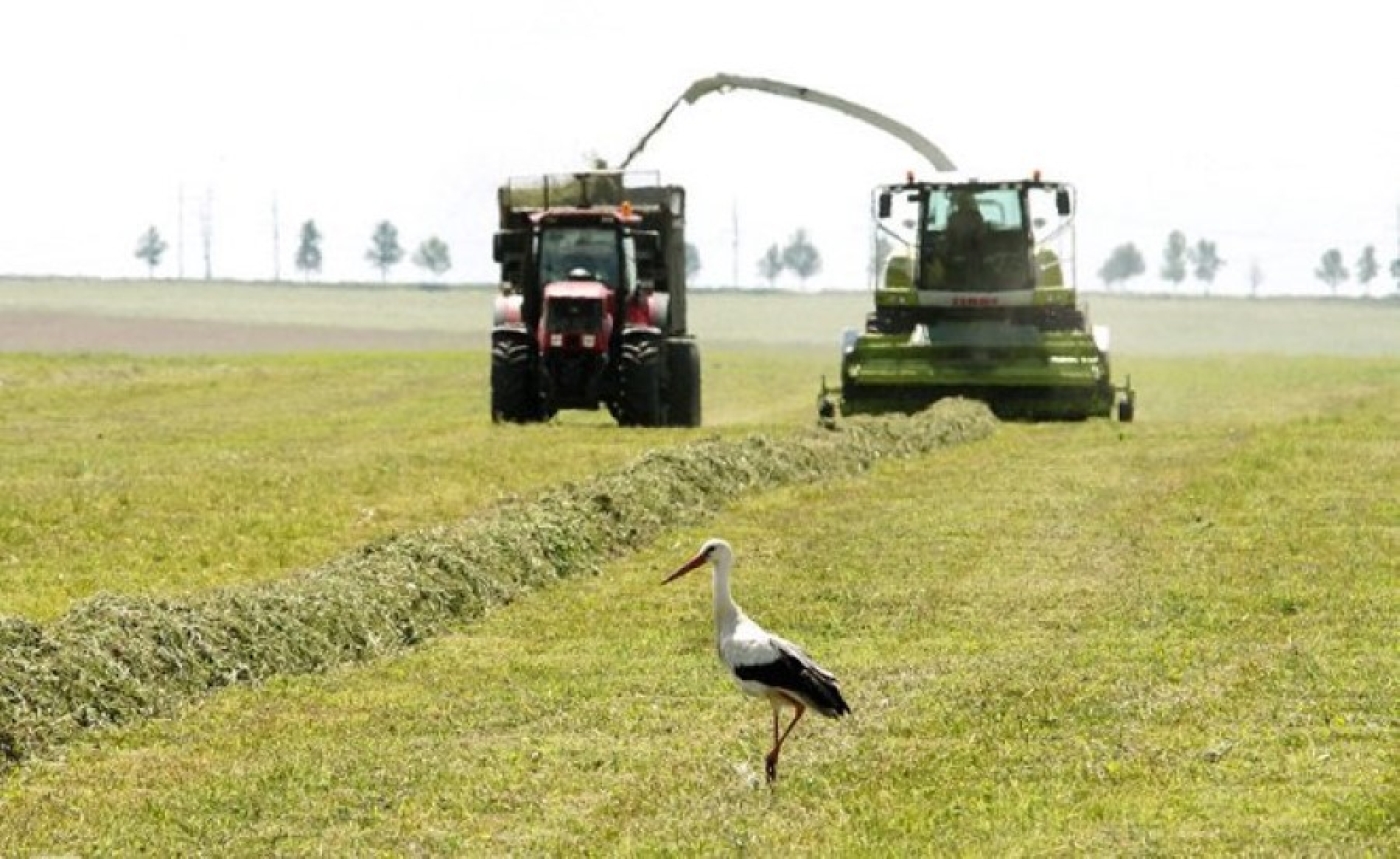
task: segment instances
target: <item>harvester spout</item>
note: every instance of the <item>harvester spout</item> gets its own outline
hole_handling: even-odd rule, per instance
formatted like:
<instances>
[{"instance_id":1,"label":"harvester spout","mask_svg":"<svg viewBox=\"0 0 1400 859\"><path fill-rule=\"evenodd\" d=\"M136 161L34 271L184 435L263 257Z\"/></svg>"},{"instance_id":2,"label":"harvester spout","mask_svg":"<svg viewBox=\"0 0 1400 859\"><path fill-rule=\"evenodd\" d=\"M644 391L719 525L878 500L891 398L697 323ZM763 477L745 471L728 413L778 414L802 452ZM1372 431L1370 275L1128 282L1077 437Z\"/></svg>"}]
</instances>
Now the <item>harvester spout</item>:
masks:
<instances>
[{"instance_id":1,"label":"harvester spout","mask_svg":"<svg viewBox=\"0 0 1400 859\"><path fill-rule=\"evenodd\" d=\"M814 89L765 78L719 74L694 81L679 98L669 106L658 121L642 138L622 162L622 170L627 167L682 102L689 104L712 92L726 92L738 89L749 89L804 101L832 109L865 122L890 134L908 145L930 162L937 171L956 171L956 167L941 149L912 128L872 109Z\"/></svg>"}]
</instances>

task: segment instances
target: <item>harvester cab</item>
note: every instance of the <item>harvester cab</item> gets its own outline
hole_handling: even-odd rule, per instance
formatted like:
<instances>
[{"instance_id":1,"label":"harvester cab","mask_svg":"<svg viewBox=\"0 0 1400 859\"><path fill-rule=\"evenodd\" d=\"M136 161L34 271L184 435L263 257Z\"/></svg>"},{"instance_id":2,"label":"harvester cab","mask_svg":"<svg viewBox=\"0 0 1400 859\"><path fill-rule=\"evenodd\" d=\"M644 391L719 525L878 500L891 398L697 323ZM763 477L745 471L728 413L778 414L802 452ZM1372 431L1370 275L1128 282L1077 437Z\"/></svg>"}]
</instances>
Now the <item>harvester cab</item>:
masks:
<instances>
[{"instance_id":1,"label":"harvester cab","mask_svg":"<svg viewBox=\"0 0 1400 859\"><path fill-rule=\"evenodd\" d=\"M1116 414L1121 421L1132 420L1135 396L1130 385L1116 386L1110 376L1108 329L1090 327L1074 286L1075 190L1070 184L1042 181L1038 176L1023 181L907 181L875 189L872 204L876 248L884 251L865 330L843 339L840 388L832 390L823 381L818 414L914 412L944 397L961 396L984 401L1003 419L1079 419Z\"/></svg>"},{"instance_id":2,"label":"harvester cab","mask_svg":"<svg viewBox=\"0 0 1400 859\"><path fill-rule=\"evenodd\" d=\"M620 424L637 426L700 425L700 372L698 347L685 328L683 188L660 185L652 174L594 171L511 180L499 190L500 229L494 237L493 256L501 267L502 291L496 302L492 336L491 412L494 421L525 422L549 420L561 409L607 409Z\"/></svg>"}]
</instances>

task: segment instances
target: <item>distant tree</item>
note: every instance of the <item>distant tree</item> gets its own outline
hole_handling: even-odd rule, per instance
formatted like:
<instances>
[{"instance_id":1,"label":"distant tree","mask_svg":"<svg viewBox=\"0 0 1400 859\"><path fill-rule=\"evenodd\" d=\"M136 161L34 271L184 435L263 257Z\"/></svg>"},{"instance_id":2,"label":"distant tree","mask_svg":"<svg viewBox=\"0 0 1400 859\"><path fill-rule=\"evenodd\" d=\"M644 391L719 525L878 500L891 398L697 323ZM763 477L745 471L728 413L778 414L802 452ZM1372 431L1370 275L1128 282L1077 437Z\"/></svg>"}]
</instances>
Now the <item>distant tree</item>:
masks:
<instances>
[{"instance_id":1,"label":"distant tree","mask_svg":"<svg viewBox=\"0 0 1400 859\"><path fill-rule=\"evenodd\" d=\"M1124 283L1128 280L1145 272L1145 262L1140 250L1131 242L1116 247L1111 253L1108 259L1097 272L1100 278L1110 290L1118 283Z\"/></svg>"},{"instance_id":2,"label":"distant tree","mask_svg":"<svg viewBox=\"0 0 1400 859\"><path fill-rule=\"evenodd\" d=\"M685 250L685 272L687 281L694 276L701 270L702 266L698 249L692 242L686 242L684 246Z\"/></svg>"},{"instance_id":3,"label":"distant tree","mask_svg":"<svg viewBox=\"0 0 1400 859\"><path fill-rule=\"evenodd\" d=\"M1319 268L1315 270L1315 276L1328 285L1334 295L1336 294L1338 285L1348 279L1350 274L1345 265L1340 251L1334 248L1323 252Z\"/></svg>"},{"instance_id":4,"label":"distant tree","mask_svg":"<svg viewBox=\"0 0 1400 859\"><path fill-rule=\"evenodd\" d=\"M367 260L380 271L382 282L387 280L388 271L402 260L405 252L399 243L397 228L388 220L379 222L373 234L371 246L365 255Z\"/></svg>"},{"instance_id":5,"label":"distant tree","mask_svg":"<svg viewBox=\"0 0 1400 859\"><path fill-rule=\"evenodd\" d=\"M153 224L139 238L135 252L135 256L145 262L148 268L148 276L153 278L155 269L159 266L168 245L161 237Z\"/></svg>"},{"instance_id":6,"label":"distant tree","mask_svg":"<svg viewBox=\"0 0 1400 859\"><path fill-rule=\"evenodd\" d=\"M1356 262L1356 280L1362 287L1365 294L1369 295L1370 288L1368 284L1379 275L1379 262L1376 255L1376 251L1374 245L1366 245Z\"/></svg>"},{"instance_id":7,"label":"distant tree","mask_svg":"<svg viewBox=\"0 0 1400 859\"><path fill-rule=\"evenodd\" d=\"M1396 287L1397 291L1400 291L1400 256L1390 262L1389 271L1391 278L1396 281Z\"/></svg>"},{"instance_id":8,"label":"distant tree","mask_svg":"<svg viewBox=\"0 0 1400 859\"><path fill-rule=\"evenodd\" d=\"M321 272L323 261L323 254L320 246L322 235L313 220L307 220L301 227L299 243L295 260L296 268L303 273L304 280L314 274Z\"/></svg>"},{"instance_id":9,"label":"distant tree","mask_svg":"<svg viewBox=\"0 0 1400 859\"><path fill-rule=\"evenodd\" d=\"M769 287L772 288L785 267L782 251L777 244L773 244L766 251L759 261L757 270L760 277L768 282Z\"/></svg>"},{"instance_id":10,"label":"distant tree","mask_svg":"<svg viewBox=\"0 0 1400 859\"><path fill-rule=\"evenodd\" d=\"M1250 296L1257 297L1259 288L1265 280L1263 271L1257 259L1251 261L1249 274Z\"/></svg>"},{"instance_id":11,"label":"distant tree","mask_svg":"<svg viewBox=\"0 0 1400 859\"><path fill-rule=\"evenodd\" d=\"M1188 251L1187 240L1184 234L1178 230L1174 230L1169 234L1163 254L1163 258L1160 274L1163 279L1173 284L1173 288L1178 288L1187 275L1187 259Z\"/></svg>"},{"instance_id":12,"label":"distant tree","mask_svg":"<svg viewBox=\"0 0 1400 859\"><path fill-rule=\"evenodd\" d=\"M1204 294L1209 295L1210 287L1220 268L1226 264L1218 255L1215 243L1201 238L1188 250L1188 258L1192 266L1192 273L1195 279L1202 281L1205 285Z\"/></svg>"},{"instance_id":13,"label":"distant tree","mask_svg":"<svg viewBox=\"0 0 1400 859\"><path fill-rule=\"evenodd\" d=\"M449 246L438 237L434 236L422 242L416 250L411 261L416 265L431 272L434 276L439 277L452 267Z\"/></svg>"},{"instance_id":14,"label":"distant tree","mask_svg":"<svg viewBox=\"0 0 1400 859\"><path fill-rule=\"evenodd\" d=\"M781 252L783 264L798 277L804 290L807 280L821 271L822 264L820 252L811 242L805 229L798 229Z\"/></svg>"}]
</instances>

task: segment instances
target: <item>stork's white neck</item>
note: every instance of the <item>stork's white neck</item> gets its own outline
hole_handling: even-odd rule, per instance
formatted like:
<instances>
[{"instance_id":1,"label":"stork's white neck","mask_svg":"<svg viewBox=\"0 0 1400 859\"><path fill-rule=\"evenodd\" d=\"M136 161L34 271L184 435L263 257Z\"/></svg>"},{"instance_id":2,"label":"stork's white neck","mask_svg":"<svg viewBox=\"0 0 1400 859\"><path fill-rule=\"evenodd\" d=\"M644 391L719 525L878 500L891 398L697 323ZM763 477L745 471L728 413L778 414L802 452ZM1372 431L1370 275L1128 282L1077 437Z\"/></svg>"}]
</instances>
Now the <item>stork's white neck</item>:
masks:
<instances>
[{"instance_id":1,"label":"stork's white neck","mask_svg":"<svg viewBox=\"0 0 1400 859\"><path fill-rule=\"evenodd\" d=\"M714 616L717 635L724 638L725 633L733 630L743 615L742 611L733 600L730 589L730 574L733 558L730 552L722 548L715 551L712 582L713 590Z\"/></svg>"}]
</instances>

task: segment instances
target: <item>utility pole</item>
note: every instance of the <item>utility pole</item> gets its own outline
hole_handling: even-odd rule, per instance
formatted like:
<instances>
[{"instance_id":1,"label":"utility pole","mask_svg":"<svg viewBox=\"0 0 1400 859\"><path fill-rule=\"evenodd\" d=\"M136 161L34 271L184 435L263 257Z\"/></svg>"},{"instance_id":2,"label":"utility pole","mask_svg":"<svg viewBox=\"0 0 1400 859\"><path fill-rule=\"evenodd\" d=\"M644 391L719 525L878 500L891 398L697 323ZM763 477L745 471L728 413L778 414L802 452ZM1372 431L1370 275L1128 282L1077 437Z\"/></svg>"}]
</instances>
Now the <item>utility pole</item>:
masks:
<instances>
[{"instance_id":1,"label":"utility pole","mask_svg":"<svg viewBox=\"0 0 1400 859\"><path fill-rule=\"evenodd\" d=\"M739 286L739 254L740 250L739 229L739 224L737 210L737 198L732 203L731 219L732 237L732 274L731 283L736 290Z\"/></svg>"},{"instance_id":2,"label":"utility pole","mask_svg":"<svg viewBox=\"0 0 1400 859\"><path fill-rule=\"evenodd\" d=\"M272 203L272 220L273 234L272 238L273 252L273 279L275 283L280 283L280 222L278 208L278 199L274 192Z\"/></svg>"},{"instance_id":3,"label":"utility pole","mask_svg":"<svg viewBox=\"0 0 1400 859\"><path fill-rule=\"evenodd\" d=\"M185 221L184 212L184 185L180 183L177 190L177 279L184 280L184 225Z\"/></svg>"},{"instance_id":4,"label":"utility pole","mask_svg":"<svg viewBox=\"0 0 1400 859\"><path fill-rule=\"evenodd\" d=\"M201 213L201 235L203 248L204 268L204 277L206 281L212 280L212 249L213 227L213 196L212 187L207 187Z\"/></svg>"}]
</instances>

